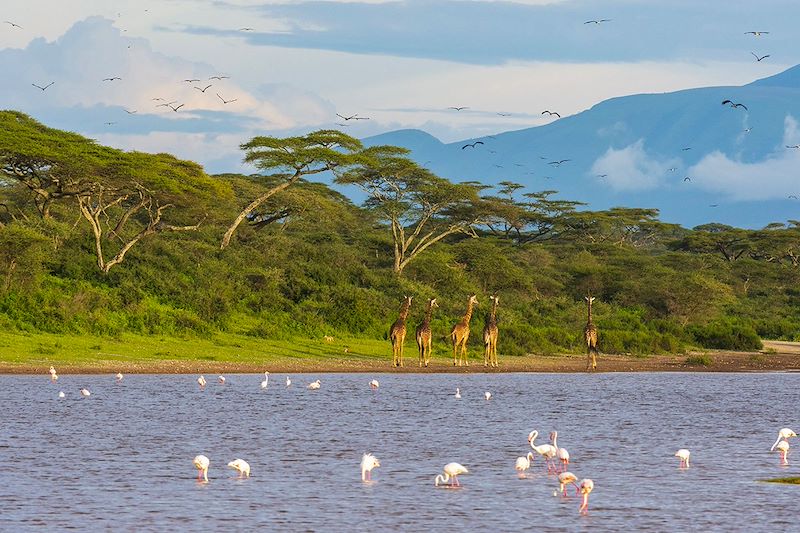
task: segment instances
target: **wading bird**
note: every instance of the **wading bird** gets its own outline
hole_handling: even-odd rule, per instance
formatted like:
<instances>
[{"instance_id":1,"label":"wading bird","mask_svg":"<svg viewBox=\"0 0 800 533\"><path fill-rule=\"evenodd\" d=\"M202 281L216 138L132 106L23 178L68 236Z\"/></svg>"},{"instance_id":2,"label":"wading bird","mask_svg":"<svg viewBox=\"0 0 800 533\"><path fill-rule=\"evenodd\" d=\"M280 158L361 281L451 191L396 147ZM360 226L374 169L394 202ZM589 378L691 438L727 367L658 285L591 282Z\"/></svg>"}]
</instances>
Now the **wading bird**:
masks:
<instances>
[{"instance_id":1,"label":"wading bird","mask_svg":"<svg viewBox=\"0 0 800 533\"><path fill-rule=\"evenodd\" d=\"M265 378L260 384L261 389L266 389L268 386L269 377L269 373L270 372L266 371L264 373Z\"/></svg>"},{"instance_id":2,"label":"wading bird","mask_svg":"<svg viewBox=\"0 0 800 533\"><path fill-rule=\"evenodd\" d=\"M487 391L484 393L485 399L485 400L489 401L490 400L492 396L491 392Z\"/></svg>"},{"instance_id":3,"label":"wading bird","mask_svg":"<svg viewBox=\"0 0 800 533\"><path fill-rule=\"evenodd\" d=\"M780 440L774 448L780 452L781 462L782 465L788 465L787 455L789 450L790 446L787 440Z\"/></svg>"},{"instance_id":4,"label":"wading bird","mask_svg":"<svg viewBox=\"0 0 800 533\"><path fill-rule=\"evenodd\" d=\"M690 452L688 449L679 449L673 456L680 458L680 468L689 468Z\"/></svg>"},{"instance_id":5,"label":"wading bird","mask_svg":"<svg viewBox=\"0 0 800 533\"><path fill-rule=\"evenodd\" d=\"M571 483L576 489L576 495L580 492L580 488L577 483L578 478L573 473L569 472L563 472L558 475L559 489L563 496L567 497L566 486Z\"/></svg>"},{"instance_id":6,"label":"wading bird","mask_svg":"<svg viewBox=\"0 0 800 533\"><path fill-rule=\"evenodd\" d=\"M123 378L124 378L123 374L118 372L115 377L116 377L116 382L118 383L122 382Z\"/></svg>"},{"instance_id":7,"label":"wading bird","mask_svg":"<svg viewBox=\"0 0 800 533\"><path fill-rule=\"evenodd\" d=\"M517 458L515 464L515 470L517 470L521 478L525 476L525 471L529 469L534 458L533 452L528 452L526 456Z\"/></svg>"},{"instance_id":8,"label":"wading bird","mask_svg":"<svg viewBox=\"0 0 800 533\"><path fill-rule=\"evenodd\" d=\"M375 456L370 453L363 454L360 466L361 470L361 478L363 482L371 481L371 471L375 468L380 466L380 462Z\"/></svg>"},{"instance_id":9,"label":"wading bird","mask_svg":"<svg viewBox=\"0 0 800 533\"><path fill-rule=\"evenodd\" d=\"M197 377L197 381L201 389L203 389L206 385L207 382L203 375L201 375L198 379Z\"/></svg>"},{"instance_id":10,"label":"wading bird","mask_svg":"<svg viewBox=\"0 0 800 533\"><path fill-rule=\"evenodd\" d=\"M443 474L437 475L435 479L435 486L438 487L440 483L443 484L447 483L449 487L460 487L457 477L459 475L468 473L467 468L460 464L455 462L452 462L445 465L443 469Z\"/></svg>"},{"instance_id":11,"label":"wading bird","mask_svg":"<svg viewBox=\"0 0 800 533\"><path fill-rule=\"evenodd\" d=\"M463 145L461 149L463 150L469 147L474 148L479 144L484 145L485 143L481 141L476 141L472 143L468 143L464 145Z\"/></svg>"},{"instance_id":12,"label":"wading bird","mask_svg":"<svg viewBox=\"0 0 800 533\"><path fill-rule=\"evenodd\" d=\"M59 398L65 398L65 393L62 391L60 391L58 395Z\"/></svg>"},{"instance_id":13,"label":"wading bird","mask_svg":"<svg viewBox=\"0 0 800 533\"><path fill-rule=\"evenodd\" d=\"M286 380L286 386L287 388L290 387L292 382L290 378L287 375Z\"/></svg>"},{"instance_id":14,"label":"wading bird","mask_svg":"<svg viewBox=\"0 0 800 533\"><path fill-rule=\"evenodd\" d=\"M242 478L246 477L250 478L250 465L245 461L241 459L236 459L233 461L229 462L227 466L236 470L239 472L239 477Z\"/></svg>"},{"instance_id":15,"label":"wading bird","mask_svg":"<svg viewBox=\"0 0 800 533\"><path fill-rule=\"evenodd\" d=\"M198 455L193 459L193 463L195 467L198 471L198 475L197 480L200 481L202 480L206 482L208 481L207 475L210 463L209 459L204 455Z\"/></svg>"},{"instance_id":16,"label":"wading bird","mask_svg":"<svg viewBox=\"0 0 800 533\"><path fill-rule=\"evenodd\" d=\"M370 389L375 390L376 390L379 388L379 384L378 380L374 379L369 382Z\"/></svg>"},{"instance_id":17,"label":"wading bird","mask_svg":"<svg viewBox=\"0 0 800 533\"><path fill-rule=\"evenodd\" d=\"M88 389L84 388L82 388L78 390L80 390L80 394L85 398L90 396L91 394L91 393Z\"/></svg>"},{"instance_id":18,"label":"wading bird","mask_svg":"<svg viewBox=\"0 0 800 533\"><path fill-rule=\"evenodd\" d=\"M793 430L789 428L782 428L779 432L778 438L771 448L770 451L774 450L781 440L792 438L797 436Z\"/></svg>"},{"instance_id":19,"label":"wading bird","mask_svg":"<svg viewBox=\"0 0 800 533\"><path fill-rule=\"evenodd\" d=\"M219 377L218 375L218 383L222 385L223 385L226 383L226 379L225 377L220 375Z\"/></svg>"},{"instance_id":20,"label":"wading bird","mask_svg":"<svg viewBox=\"0 0 800 533\"><path fill-rule=\"evenodd\" d=\"M584 513L588 511L588 501L589 495L593 489L593 481L590 479L585 479L580 482L579 488L579 492L583 495L583 499L580 507L578 511Z\"/></svg>"},{"instance_id":21,"label":"wading bird","mask_svg":"<svg viewBox=\"0 0 800 533\"><path fill-rule=\"evenodd\" d=\"M562 472L565 472L570 459L570 455L567 449L558 447L557 442L557 431L553 431L551 434L551 438L553 447L556 448L556 457L562 466Z\"/></svg>"},{"instance_id":22,"label":"wading bird","mask_svg":"<svg viewBox=\"0 0 800 533\"><path fill-rule=\"evenodd\" d=\"M321 381L319 379L314 382L310 383L307 387L307 388L312 390L316 390L320 389L321 385Z\"/></svg>"},{"instance_id":23,"label":"wading bird","mask_svg":"<svg viewBox=\"0 0 800 533\"><path fill-rule=\"evenodd\" d=\"M555 447L549 444L535 445L535 441L538 436L538 431L533 429L528 436L528 440L533 451L537 453L544 458L548 472L550 472L552 467L549 460L556 455L557 451Z\"/></svg>"},{"instance_id":24,"label":"wading bird","mask_svg":"<svg viewBox=\"0 0 800 533\"><path fill-rule=\"evenodd\" d=\"M461 395L459 387L458 389L457 387L456 392L454 397L457 399L461 399Z\"/></svg>"}]
</instances>

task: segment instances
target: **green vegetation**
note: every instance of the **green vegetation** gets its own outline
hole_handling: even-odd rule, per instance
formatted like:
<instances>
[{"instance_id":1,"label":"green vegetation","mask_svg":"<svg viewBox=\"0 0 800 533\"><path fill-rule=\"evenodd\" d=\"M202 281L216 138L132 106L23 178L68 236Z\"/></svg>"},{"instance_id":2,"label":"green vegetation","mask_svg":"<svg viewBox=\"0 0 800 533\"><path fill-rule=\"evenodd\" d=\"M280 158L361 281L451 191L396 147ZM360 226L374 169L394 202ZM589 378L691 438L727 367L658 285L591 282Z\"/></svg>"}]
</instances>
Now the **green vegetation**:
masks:
<instances>
[{"instance_id":1,"label":"green vegetation","mask_svg":"<svg viewBox=\"0 0 800 533\"><path fill-rule=\"evenodd\" d=\"M422 318L426 298L436 297L440 306L433 315L434 354L447 356L446 334L463 313L467 295L477 293L480 304L473 319L472 354L480 345L480 332L492 292L502 296L498 315L500 356L581 352L586 292L595 295L594 320L600 330L600 353L682 353L689 347L742 350L759 350L762 338L800 340L800 222L792 221L755 231L713 224L691 230L660 222L656 210L623 208L587 212L574 202L557 199L555 191L524 192L521 185L506 181L493 189L477 183L452 183L411 162L404 150L391 147L363 148L359 142L339 132L324 131L286 139L259 136L243 146L245 157L264 172L256 175L206 175L198 165L163 154L155 155L109 149L75 134L50 129L17 112L0 112L0 330L5 332L2 360L14 360L14 335L53 336L53 341L36 341L42 357L56 357L86 336L82 354L121 353L144 358L177 351L158 344L180 340L206 356L229 358L315 352L326 334L360 347L351 357L390 357L387 333L404 295L413 295L406 357L416 358L412 332ZM367 199L361 207L324 184L306 180L316 174L366 191ZM141 352L127 352L119 342L134 339ZM220 350L219 344L240 344L248 350ZM57 347L59 337L73 340Z\"/></svg>"},{"instance_id":2,"label":"green vegetation","mask_svg":"<svg viewBox=\"0 0 800 533\"><path fill-rule=\"evenodd\" d=\"M792 484L800 485L800 477L790 477L786 478L777 478L762 480L762 481L771 483Z\"/></svg>"},{"instance_id":3,"label":"green vegetation","mask_svg":"<svg viewBox=\"0 0 800 533\"><path fill-rule=\"evenodd\" d=\"M701 355L697 355L691 356L686 358L685 363L690 366L709 366L713 364L713 359L707 355L703 354Z\"/></svg>"}]
</instances>

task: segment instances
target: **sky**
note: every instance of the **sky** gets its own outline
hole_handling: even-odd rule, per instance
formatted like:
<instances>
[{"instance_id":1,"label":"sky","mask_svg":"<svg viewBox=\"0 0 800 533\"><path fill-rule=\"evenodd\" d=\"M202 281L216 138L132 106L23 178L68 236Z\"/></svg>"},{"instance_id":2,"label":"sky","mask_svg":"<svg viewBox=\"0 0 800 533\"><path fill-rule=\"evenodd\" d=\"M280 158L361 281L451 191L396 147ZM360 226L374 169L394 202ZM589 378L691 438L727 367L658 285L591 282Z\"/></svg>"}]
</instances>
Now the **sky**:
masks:
<instances>
[{"instance_id":1,"label":"sky","mask_svg":"<svg viewBox=\"0 0 800 533\"><path fill-rule=\"evenodd\" d=\"M0 68L5 73L0 108L22 110L54 127L72 130L119 148L171 153L203 163L210 172L246 171L238 145L256 135L288 135L332 126L360 138L401 128L419 128L446 142L545 124L552 119L540 113L547 108L568 117L608 98L639 93L658 93L696 87L744 84L779 72L799 62L800 41L794 0L735 1L721 0L647 0L411 1L99 0L25 0L0 7ZM336 114L366 118L343 120ZM771 56L758 62L752 54ZM769 31L757 37L748 31ZM611 19L597 24L585 21Z\"/></svg>"}]
</instances>

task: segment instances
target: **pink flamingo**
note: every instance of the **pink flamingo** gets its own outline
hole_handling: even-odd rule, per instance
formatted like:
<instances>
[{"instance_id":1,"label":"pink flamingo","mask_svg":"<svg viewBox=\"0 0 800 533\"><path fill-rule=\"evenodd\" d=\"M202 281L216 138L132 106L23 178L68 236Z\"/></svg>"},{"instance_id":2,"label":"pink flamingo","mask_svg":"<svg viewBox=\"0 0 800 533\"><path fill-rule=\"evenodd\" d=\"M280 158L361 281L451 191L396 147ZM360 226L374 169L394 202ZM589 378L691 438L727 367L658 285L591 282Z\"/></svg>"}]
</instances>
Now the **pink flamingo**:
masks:
<instances>
[{"instance_id":1,"label":"pink flamingo","mask_svg":"<svg viewBox=\"0 0 800 533\"><path fill-rule=\"evenodd\" d=\"M584 513L588 512L588 503L589 495L593 489L593 481L587 478L581 481L579 487L579 492L583 495L583 499L580 507L579 508L579 512Z\"/></svg>"},{"instance_id":2,"label":"pink flamingo","mask_svg":"<svg viewBox=\"0 0 800 533\"><path fill-rule=\"evenodd\" d=\"M559 473L558 478L561 492L563 496L567 497L566 485L571 484L576 488L576 496L580 490L580 489L577 483L578 478L573 473L569 472L564 472L560 474Z\"/></svg>"}]
</instances>

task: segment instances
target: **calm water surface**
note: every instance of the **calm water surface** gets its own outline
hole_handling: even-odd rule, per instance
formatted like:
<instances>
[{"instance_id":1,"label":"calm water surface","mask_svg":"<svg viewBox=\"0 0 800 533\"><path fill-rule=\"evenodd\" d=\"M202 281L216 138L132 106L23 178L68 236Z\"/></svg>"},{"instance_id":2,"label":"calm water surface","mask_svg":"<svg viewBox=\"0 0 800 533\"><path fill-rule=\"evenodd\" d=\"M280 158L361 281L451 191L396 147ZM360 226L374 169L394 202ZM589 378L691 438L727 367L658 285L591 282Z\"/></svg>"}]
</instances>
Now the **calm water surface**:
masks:
<instances>
[{"instance_id":1,"label":"calm water surface","mask_svg":"<svg viewBox=\"0 0 800 533\"><path fill-rule=\"evenodd\" d=\"M194 530L251 530L257 527L285 531L448 530L516 531L535 529L577 531L800 530L799 487L759 483L758 479L799 474L800 454L790 455L791 467L780 467L777 453L767 453L782 426L800 428L798 374L629 374L371 375L340 374L294 375L292 388L285 388L283 375L273 375L266 392L258 388L263 375L230 375L223 387L213 378L202 392L191 375L128 375L120 385L110 376L62 376L55 386L44 376L0 376L0 531L48 528L133 531ZM555 477L547 475L538 456L527 480L518 478L512 465L530 450L525 436L538 428L542 445L551 429L559 430L559 445L568 449L573 459L570 471L595 481L588 516L578 515L578 499L554 497ZM434 489L433 478L451 460L469 467L461 489ZM359 460L369 450L382 461L370 484L360 483ZM212 460L208 484L196 483L192 458L202 452ZM226 463L240 457L251 463L252 478L240 481ZM681 472L673 452L684 446L692 451L692 468ZM322 389L310 392L304 386L319 377ZM368 390L369 379L380 379L379 391ZM77 390L85 385L93 394L83 400ZM456 387L461 387L462 400L452 397ZM494 394L490 402L482 398L486 389Z\"/></svg>"}]
</instances>

